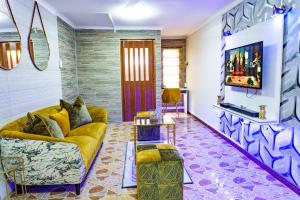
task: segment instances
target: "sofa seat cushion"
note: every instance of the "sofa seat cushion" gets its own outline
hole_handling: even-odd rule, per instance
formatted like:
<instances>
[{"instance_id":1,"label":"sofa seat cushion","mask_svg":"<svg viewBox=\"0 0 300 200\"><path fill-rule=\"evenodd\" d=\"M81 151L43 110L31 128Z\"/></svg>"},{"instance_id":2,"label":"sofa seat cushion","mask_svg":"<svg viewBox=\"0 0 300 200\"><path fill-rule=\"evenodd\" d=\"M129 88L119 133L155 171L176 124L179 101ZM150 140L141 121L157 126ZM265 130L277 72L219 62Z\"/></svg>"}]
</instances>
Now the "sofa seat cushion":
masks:
<instances>
[{"instance_id":1,"label":"sofa seat cushion","mask_svg":"<svg viewBox=\"0 0 300 200\"><path fill-rule=\"evenodd\" d=\"M93 137L93 138L98 140L102 138L105 132L106 126L106 124L104 123L98 122L96 123L90 123L79 127L75 129L71 130L67 138L69 137L76 136L88 136Z\"/></svg>"},{"instance_id":2,"label":"sofa seat cushion","mask_svg":"<svg viewBox=\"0 0 300 200\"><path fill-rule=\"evenodd\" d=\"M106 128L106 123L102 123L98 122L100 123L90 123L79 127L70 131L69 135L65 138L68 141L70 141L75 144L79 146L81 152L82 158L86 167L86 171L88 171L100 147L103 141Z\"/></svg>"},{"instance_id":3,"label":"sofa seat cushion","mask_svg":"<svg viewBox=\"0 0 300 200\"><path fill-rule=\"evenodd\" d=\"M89 136L71 136L66 138L68 139L67 140L72 143L76 144L80 149L81 154L83 162L86 168L86 172L88 172L89 169L94 159L94 158L98 151L102 142L103 141L101 141Z\"/></svg>"}]
</instances>

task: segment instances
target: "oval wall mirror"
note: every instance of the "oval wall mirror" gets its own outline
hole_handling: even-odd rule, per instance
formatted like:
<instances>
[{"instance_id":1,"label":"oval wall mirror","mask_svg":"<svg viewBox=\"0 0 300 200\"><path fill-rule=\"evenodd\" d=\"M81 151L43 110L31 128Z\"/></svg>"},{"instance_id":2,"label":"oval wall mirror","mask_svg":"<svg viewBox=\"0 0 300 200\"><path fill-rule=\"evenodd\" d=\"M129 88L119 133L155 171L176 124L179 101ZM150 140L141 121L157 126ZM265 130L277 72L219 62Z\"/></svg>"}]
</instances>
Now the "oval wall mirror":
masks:
<instances>
[{"instance_id":1,"label":"oval wall mirror","mask_svg":"<svg viewBox=\"0 0 300 200\"><path fill-rule=\"evenodd\" d=\"M33 63L38 70L44 70L48 67L48 63L50 55L50 51L48 42L40 12L39 7L37 2L35 2L34 5L33 13L31 23L28 41L28 45L30 56L31 59Z\"/></svg>"},{"instance_id":2,"label":"oval wall mirror","mask_svg":"<svg viewBox=\"0 0 300 200\"><path fill-rule=\"evenodd\" d=\"M10 5L8 0L3 0L1 1L0 14L0 68L7 70L10 70L17 66L19 62L21 54L21 37L18 30Z\"/></svg>"}]
</instances>

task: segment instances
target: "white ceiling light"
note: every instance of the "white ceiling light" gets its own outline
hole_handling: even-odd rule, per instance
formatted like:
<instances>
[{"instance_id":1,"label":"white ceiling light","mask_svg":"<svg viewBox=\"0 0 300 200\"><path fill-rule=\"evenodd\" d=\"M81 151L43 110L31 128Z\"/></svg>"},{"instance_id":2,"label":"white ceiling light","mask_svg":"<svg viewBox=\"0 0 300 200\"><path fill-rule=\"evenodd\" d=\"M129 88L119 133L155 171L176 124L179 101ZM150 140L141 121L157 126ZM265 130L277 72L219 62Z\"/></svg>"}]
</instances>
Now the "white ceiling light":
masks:
<instances>
[{"instance_id":1,"label":"white ceiling light","mask_svg":"<svg viewBox=\"0 0 300 200\"><path fill-rule=\"evenodd\" d=\"M147 4L139 2L134 2L136 3L132 4L129 2L124 8L124 6L116 8L113 12L113 15L125 20L136 21L147 19L148 19L157 15L157 10L155 9L151 6Z\"/></svg>"}]
</instances>

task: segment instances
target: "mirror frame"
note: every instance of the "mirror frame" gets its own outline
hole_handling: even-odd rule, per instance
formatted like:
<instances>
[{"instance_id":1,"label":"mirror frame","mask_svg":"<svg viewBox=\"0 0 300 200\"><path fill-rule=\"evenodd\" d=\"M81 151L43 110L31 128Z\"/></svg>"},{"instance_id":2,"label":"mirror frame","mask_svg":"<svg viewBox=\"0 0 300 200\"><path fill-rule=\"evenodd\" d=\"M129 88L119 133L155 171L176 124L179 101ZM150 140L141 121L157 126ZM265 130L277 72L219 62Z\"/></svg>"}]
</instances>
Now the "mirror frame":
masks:
<instances>
[{"instance_id":1,"label":"mirror frame","mask_svg":"<svg viewBox=\"0 0 300 200\"><path fill-rule=\"evenodd\" d=\"M47 42L48 52L49 50L48 59L49 57L48 61L49 63L50 57L50 49L48 40L44 26L40 11L39 6L37 2L37 1L34 2L34 6L31 20L29 32L28 37L28 50L30 58L32 62L36 69L40 70L38 71L43 71L47 69L48 67L48 63L45 69L40 69L36 64L34 60L30 54L30 38L32 31L32 27L35 14L36 9L37 10L38 16L40 20L43 31L44 34Z\"/></svg>"},{"instance_id":2,"label":"mirror frame","mask_svg":"<svg viewBox=\"0 0 300 200\"><path fill-rule=\"evenodd\" d=\"M19 35L20 39L21 52L20 56L20 60L21 60L22 54L22 40L20 32L16 22L12 11L11 8L9 1L10 0L5 0L7 8L9 12L9 16L7 17L11 17L11 19L15 26ZM8 71L11 70L13 70L19 63L16 65L14 65L16 66L10 69L6 68L5 68L2 66L0 66L0 69Z\"/></svg>"}]
</instances>

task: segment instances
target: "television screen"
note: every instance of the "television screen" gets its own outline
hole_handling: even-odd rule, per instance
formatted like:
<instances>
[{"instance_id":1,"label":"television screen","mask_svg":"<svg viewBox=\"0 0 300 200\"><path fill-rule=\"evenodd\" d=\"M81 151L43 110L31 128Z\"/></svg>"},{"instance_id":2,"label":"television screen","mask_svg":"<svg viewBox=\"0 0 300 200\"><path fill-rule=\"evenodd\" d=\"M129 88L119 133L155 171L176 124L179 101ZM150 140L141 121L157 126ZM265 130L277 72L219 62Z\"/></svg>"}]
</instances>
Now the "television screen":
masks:
<instances>
[{"instance_id":1,"label":"television screen","mask_svg":"<svg viewBox=\"0 0 300 200\"><path fill-rule=\"evenodd\" d=\"M258 42L252 44L225 51L225 85L242 87L258 89L262 89L262 82L263 48L263 42Z\"/></svg>"}]
</instances>

